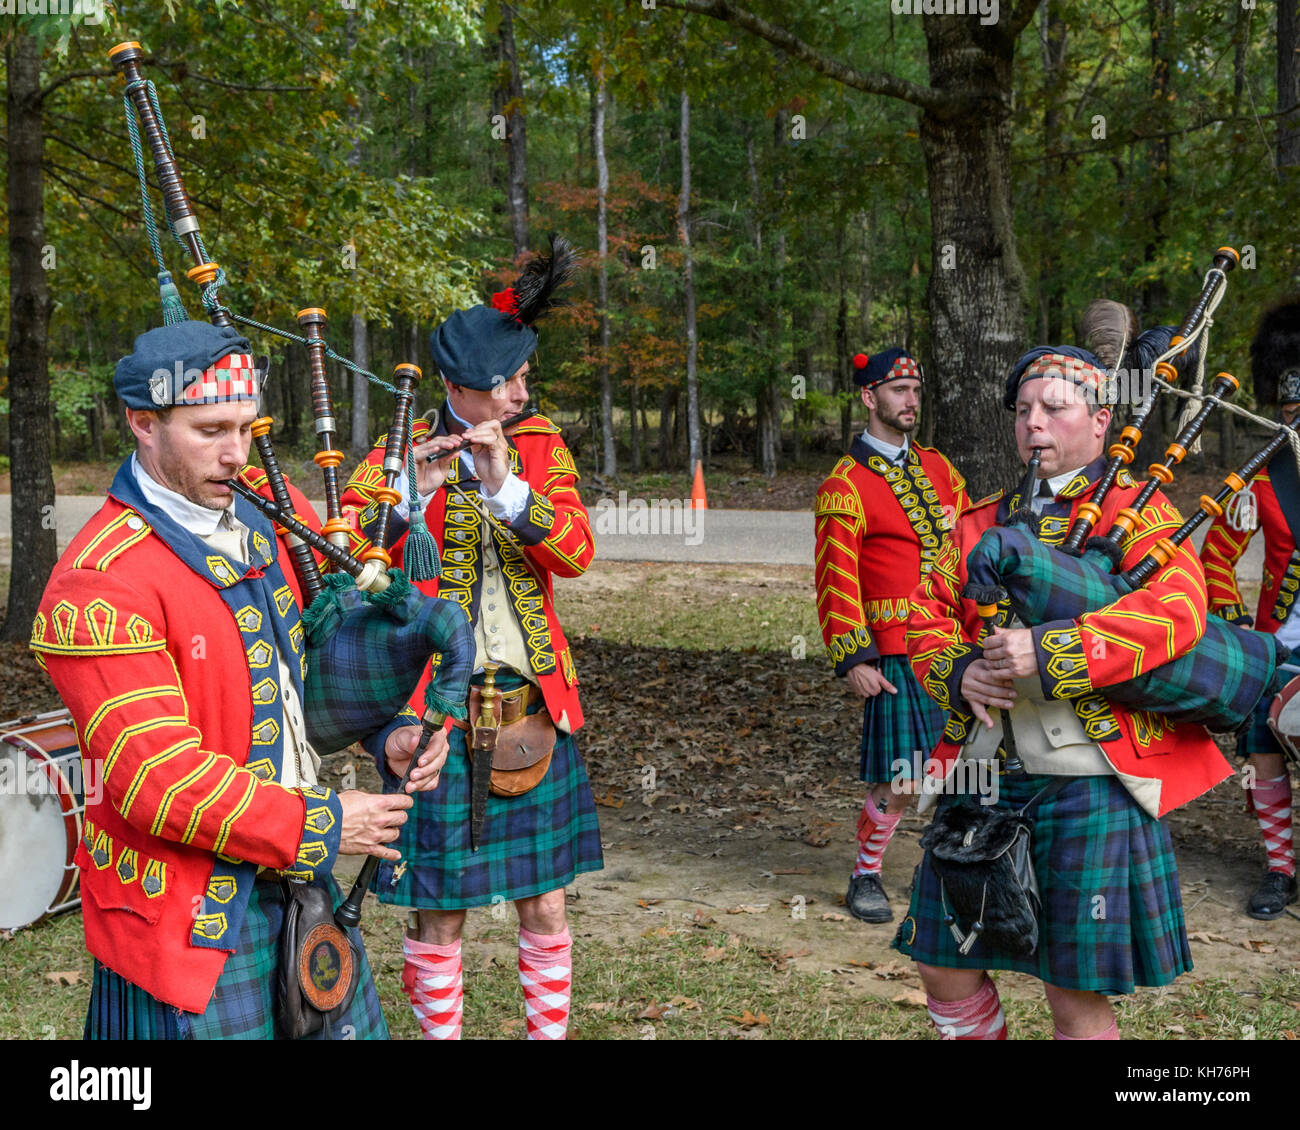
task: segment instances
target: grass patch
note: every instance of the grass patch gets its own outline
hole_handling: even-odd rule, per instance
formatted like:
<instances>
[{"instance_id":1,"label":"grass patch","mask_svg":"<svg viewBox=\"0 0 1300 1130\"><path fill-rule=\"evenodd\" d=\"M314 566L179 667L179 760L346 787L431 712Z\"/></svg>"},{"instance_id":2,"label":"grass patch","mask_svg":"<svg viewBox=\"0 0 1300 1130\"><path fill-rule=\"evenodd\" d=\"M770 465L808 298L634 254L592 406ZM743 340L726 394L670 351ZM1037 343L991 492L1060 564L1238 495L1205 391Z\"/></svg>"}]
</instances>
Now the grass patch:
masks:
<instances>
[{"instance_id":1,"label":"grass patch","mask_svg":"<svg viewBox=\"0 0 1300 1130\"><path fill-rule=\"evenodd\" d=\"M774 566L761 569L753 566L653 564L597 562L583 579L559 581L555 587L557 612L570 638L591 636L621 644L698 650L753 650L794 654L801 645L806 657L819 663L825 654L817 619L812 568L799 566Z\"/></svg>"},{"instance_id":2,"label":"grass patch","mask_svg":"<svg viewBox=\"0 0 1300 1130\"><path fill-rule=\"evenodd\" d=\"M573 1036L584 1039L910 1039L933 1038L925 1008L862 994L848 978L829 973L818 975L788 969L784 957L716 927L658 927L618 944L584 935L581 913L571 921L575 938ZM1163 990L1144 990L1115 1002L1124 1039L1293 1039L1300 1019L1300 973L1260 979L1245 991L1220 978L1199 982L1187 978ZM0 943L0 1037L80 1039L88 997L91 962L83 947L80 915L73 913ZM465 952L465 1036L494 1039L522 1038L525 1032L522 997L515 967L516 926L512 912L500 922L477 910L467 924ZM378 905L368 898L363 931L393 1038L418 1039L418 1027L399 982L405 913ZM1053 1025L1040 991L1029 978L1004 974L999 976L1011 1033L1015 1038L1050 1039ZM80 974L73 984L59 984L49 974Z\"/></svg>"}]
</instances>

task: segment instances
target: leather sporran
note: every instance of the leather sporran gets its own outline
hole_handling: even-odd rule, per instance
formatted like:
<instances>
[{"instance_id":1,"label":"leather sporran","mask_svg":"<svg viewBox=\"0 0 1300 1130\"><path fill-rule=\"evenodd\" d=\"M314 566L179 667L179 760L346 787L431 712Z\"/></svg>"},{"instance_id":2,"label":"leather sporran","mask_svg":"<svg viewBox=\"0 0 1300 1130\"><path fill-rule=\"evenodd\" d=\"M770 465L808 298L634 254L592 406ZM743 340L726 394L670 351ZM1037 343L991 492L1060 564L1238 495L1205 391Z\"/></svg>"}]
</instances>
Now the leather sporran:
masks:
<instances>
[{"instance_id":1,"label":"leather sporran","mask_svg":"<svg viewBox=\"0 0 1300 1130\"><path fill-rule=\"evenodd\" d=\"M540 692L530 686L503 696L503 704L509 701L509 720L492 728L481 727L481 687L472 686L469 703L469 725L457 724L469 730L466 752L473 751L481 741L484 749L492 749L489 791L496 796L511 797L522 795L537 786L545 777L552 759L557 733L544 704L534 713L526 713L527 707L535 694L540 699Z\"/></svg>"},{"instance_id":2,"label":"leather sporran","mask_svg":"<svg viewBox=\"0 0 1300 1130\"><path fill-rule=\"evenodd\" d=\"M490 790L495 795L509 797L522 795L538 785L550 769L557 732L544 708L538 712L526 715L498 730L496 747L493 754Z\"/></svg>"},{"instance_id":3,"label":"leather sporran","mask_svg":"<svg viewBox=\"0 0 1300 1130\"><path fill-rule=\"evenodd\" d=\"M298 882L283 882L285 905L279 950L277 1020L284 1035L295 1040L324 1030L327 1039L334 1024L345 1014L356 992L361 959L348 934L335 923L331 898L326 888Z\"/></svg>"}]
</instances>

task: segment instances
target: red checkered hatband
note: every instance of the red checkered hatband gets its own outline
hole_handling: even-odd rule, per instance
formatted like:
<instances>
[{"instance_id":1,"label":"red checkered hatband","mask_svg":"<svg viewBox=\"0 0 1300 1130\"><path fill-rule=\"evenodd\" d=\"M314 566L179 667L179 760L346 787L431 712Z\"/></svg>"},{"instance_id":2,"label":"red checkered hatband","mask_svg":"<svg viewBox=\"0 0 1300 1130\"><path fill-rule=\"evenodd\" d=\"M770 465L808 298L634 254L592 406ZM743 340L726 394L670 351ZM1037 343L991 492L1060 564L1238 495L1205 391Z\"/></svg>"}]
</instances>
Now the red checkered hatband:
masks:
<instances>
[{"instance_id":1,"label":"red checkered hatband","mask_svg":"<svg viewBox=\"0 0 1300 1130\"><path fill-rule=\"evenodd\" d=\"M1088 388L1099 394L1107 385L1107 376L1104 371L1084 360L1055 353L1049 353L1041 356L1033 361L1024 372L1019 383L1023 385L1026 381L1038 377L1058 377Z\"/></svg>"},{"instance_id":2,"label":"red checkered hatband","mask_svg":"<svg viewBox=\"0 0 1300 1130\"><path fill-rule=\"evenodd\" d=\"M863 387L874 388L894 380L907 379L923 380L923 375L919 362L908 355L900 355L893 362L888 371L878 379L866 383Z\"/></svg>"},{"instance_id":3,"label":"red checkered hatband","mask_svg":"<svg viewBox=\"0 0 1300 1130\"><path fill-rule=\"evenodd\" d=\"M259 397L262 374L258 369L252 354L233 353L222 357L202 373L201 379L193 381L186 386L179 402L183 404L215 403L229 401L255 400Z\"/></svg>"}]
</instances>

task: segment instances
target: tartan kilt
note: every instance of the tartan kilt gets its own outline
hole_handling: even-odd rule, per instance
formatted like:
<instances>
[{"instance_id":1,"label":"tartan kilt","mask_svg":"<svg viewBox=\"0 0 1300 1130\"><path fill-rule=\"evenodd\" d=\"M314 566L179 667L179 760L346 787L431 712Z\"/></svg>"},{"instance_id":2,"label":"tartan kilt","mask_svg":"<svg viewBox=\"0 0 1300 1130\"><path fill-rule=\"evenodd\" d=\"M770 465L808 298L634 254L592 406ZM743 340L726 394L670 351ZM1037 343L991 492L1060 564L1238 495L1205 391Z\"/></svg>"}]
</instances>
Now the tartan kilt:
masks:
<instances>
[{"instance_id":1,"label":"tartan kilt","mask_svg":"<svg viewBox=\"0 0 1300 1130\"><path fill-rule=\"evenodd\" d=\"M960 955L951 932L944 924L939 882L926 853L914 876L910 907L891 945L914 960L951 969L1000 969L1026 973L1060 988L1114 994L1130 994L1136 985L1164 986L1192 967L1173 850L1167 827L1144 812L1112 776L1078 777L1036 807L1032 852L1042 903L1038 950L1027 958L991 951L986 941L978 941L969 955ZM1000 777L999 807L1019 807L1053 779L1045 775ZM940 805L959 802L959 796L943 796Z\"/></svg>"},{"instance_id":2,"label":"tartan kilt","mask_svg":"<svg viewBox=\"0 0 1300 1130\"><path fill-rule=\"evenodd\" d=\"M945 725L945 714L920 686L905 655L889 655L879 658L877 669L899 692L895 695L883 692L865 700L860 761L860 779L867 782L880 783L891 781L902 771L904 778L916 780L922 776L921 767L939 741ZM906 762L906 769L899 765L895 762Z\"/></svg>"},{"instance_id":3,"label":"tartan kilt","mask_svg":"<svg viewBox=\"0 0 1300 1130\"><path fill-rule=\"evenodd\" d=\"M449 734L449 752L436 790L414 793L415 803L393 846L401 852L402 863L381 862L372 887L382 902L426 909L449 910L527 898L564 887L579 874L604 867L597 816L586 769L572 735L558 733L548 772L537 786L518 797L489 796L479 850L470 850L470 772L466 731L453 727ZM523 683L517 676L496 682L506 692Z\"/></svg>"},{"instance_id":4,"label":"tartan kilt","mask_svg":"<svg viewBox=\"0 0 1300 1130\"><path fill-rule=\"evenodd\" d=\"M1286 752L1268 725L1268 716L1275 696L1265 695L1256 706L1249 721L1239 735L1235 753L1240 757L1246 758L1254 754L1282 754ZM1286 664L1280 668L1284 683L1290 679L1300 676L1300 649L1296 650Z\"/></svg>"},{"instance_id":5,"label":"tartan kilt","mask_svg":"<svg viewBox=\"0 0 1300 1130\"><path fill-rule=\"evenodd\" d=\"M253 888L235 952L229 956L207 1008L199 1015L165 1004L95 960L90 1002L84 1033L84 1039L281 1039L274 1018L277 983L278 943L284 908L278 882L259 880ZM347 931L360 951L358 987L348 1011L331 1032L331 1039L389 1039L389 1035L360 933L355 929ZM344 899L332 875L315 881L327 889L336 908ZM323 1040L322 1032L305 1039Z\"/></svg>"}]
</instances>

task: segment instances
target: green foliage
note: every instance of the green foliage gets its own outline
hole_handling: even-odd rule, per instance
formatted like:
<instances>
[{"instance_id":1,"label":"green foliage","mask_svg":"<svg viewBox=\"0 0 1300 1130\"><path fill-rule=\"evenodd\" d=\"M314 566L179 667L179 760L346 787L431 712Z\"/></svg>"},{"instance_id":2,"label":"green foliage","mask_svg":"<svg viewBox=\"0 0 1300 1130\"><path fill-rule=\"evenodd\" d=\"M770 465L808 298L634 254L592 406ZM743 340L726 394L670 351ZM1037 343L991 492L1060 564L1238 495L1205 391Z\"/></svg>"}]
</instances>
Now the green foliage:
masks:
<instances>
[{"instance_id":1,"label":"green foliage","mask_svg":"<svg viewBox=\"0 0 1300 1130\"><path fill-rule=\"evenodd\" d=\"M104 375L73 368L51 368L51 403L63 433L79 439L89 434L87 413L94 411L96 392L102 392Z\"/></svg>"},{"instance_id":2,"label":"green foliage","mask_svg":"<svg viewBox=\"0 0 1300 1130\"><path fill-rule=\"evenodd\" d=\"M395 0L346 8L297 0L109 5L103 23L52 17L24 24L46 43L46 239L53 249L51 355L55 372L112 363L160 314L123 119L120 80L107 78L106 48L127 37L141 41L209 251L229 278L222 297L234 310L284 326L304 304L328 308L332 343L346 353L349 316L358 312L373 329L372 368L382 371L451 310L478 300L512 276L503 142L491 132L500 0ZM586 413L597 403L596 206L590 118L597 72L604 73L608 96L611 371L618 405L653 405L684 373L682 260L677 225L680 95L691 95L692 226L702 399L706 411L752 416L757 395L801 372L810 379L802 426L839 415L839 310L846 354L901 342L932 358L946 343L929 340L925 285L935 268L916 108L840 85L749 34L697 15L606 0L538 0L515 5L514 30L524 89L532 245L557 228L589 250L573 310L544 329L541 374L546 405ZM1218 243L1252 246L1254 269L1237 272L1219 316L1213 364L1240 371L1259 310L1298 285L1300 261L1288 229L1300 177L1276 171L1276 26L1265 9L1177 6L1161 41L1172 64L1162 93L1154 80L1150 6L1126 0L1114 7L1043 4L1016 46L1010 170L1018 256L1026 277L1023 341L1071 338L1078 311L1101 294L1134 304L1145 325L1177 320ZM752 9L846 66L927 83L924 20L822 0L750 0ZM192 317L202 314L182 250L165 237L165 252Z\"/></svg>"}]
</instances>

